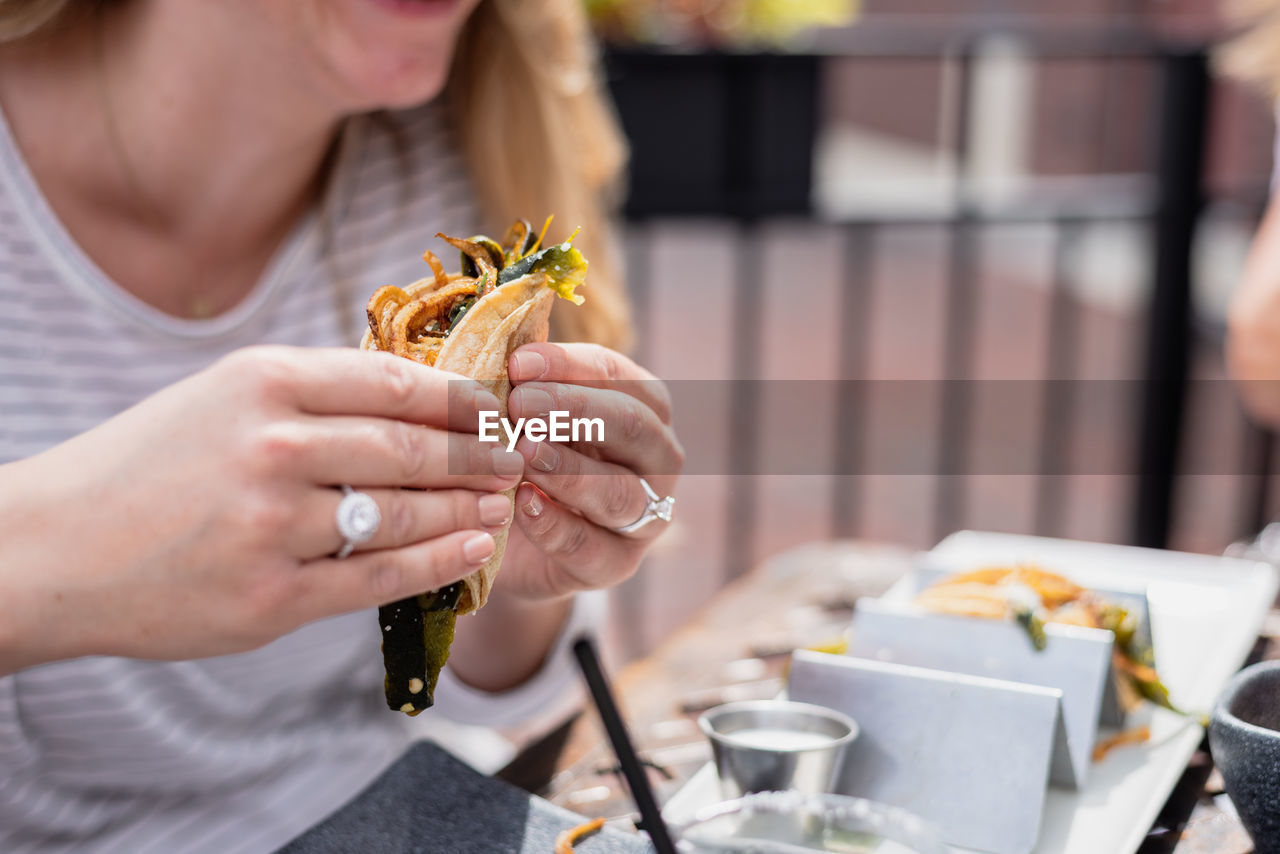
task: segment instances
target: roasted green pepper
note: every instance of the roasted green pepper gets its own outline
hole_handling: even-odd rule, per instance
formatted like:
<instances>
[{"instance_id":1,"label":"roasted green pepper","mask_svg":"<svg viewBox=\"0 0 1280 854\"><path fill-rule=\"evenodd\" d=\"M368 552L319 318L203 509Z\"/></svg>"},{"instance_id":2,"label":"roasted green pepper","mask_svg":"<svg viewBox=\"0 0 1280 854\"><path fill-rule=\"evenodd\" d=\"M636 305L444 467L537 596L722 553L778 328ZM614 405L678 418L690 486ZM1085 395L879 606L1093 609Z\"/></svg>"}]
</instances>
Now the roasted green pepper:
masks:
<instances>
[{"instance_id":1,"label":"roasted green pepper","mask_svg":"<svg viewBox=\"0 0 1280 854\"><path fill-rule=\"evenodd\" d=\"M401 600L379 608L379 618L383 633L382 649L385 671L385 695L389 708L414 715L433 704L435 687L452 643L456 618L456 608L463 582L457 582L439 590Z\"/></svg>"}]
</instances>

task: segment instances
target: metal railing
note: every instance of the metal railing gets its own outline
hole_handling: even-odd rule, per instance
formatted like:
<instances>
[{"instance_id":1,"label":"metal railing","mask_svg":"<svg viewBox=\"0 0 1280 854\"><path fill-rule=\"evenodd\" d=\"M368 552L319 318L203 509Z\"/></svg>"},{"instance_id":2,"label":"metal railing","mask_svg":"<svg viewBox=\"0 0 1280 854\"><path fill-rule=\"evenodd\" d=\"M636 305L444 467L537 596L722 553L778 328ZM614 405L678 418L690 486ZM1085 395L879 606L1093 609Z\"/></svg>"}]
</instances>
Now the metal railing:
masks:
<instances>
[{"instance_id":1,"label":"metal railing","mask_svg":"<svg viewBox=\"0 0 1280 854\"><path fill-rule=\"evenodd\" d=\"M1079 347L1076 311L1068 287L1068 263L1084 228L1103 221L1149 225L1151 285L1145 305L1138 426L1132 441L1137 476L1128 539L1138 545L1162 547L1169 543L1188 401L1188 378L1196 332L1193 313L1193 255L1196 233L1206 209L1205 152L1212 89L1207 46L1170 43L1130 29L1104 32L970 27L967 31L871 32L857 28L803 56L768 57L753 71L751 57L614 53L610 66L616 76L656 62L724 64L731 108L721 128L724 191L710 201L673 196L667 206L651 191L628 213L634 234L644 236L649 225L668 216L706 215L735 224L733 329L760 329L763 312L759 229L773 217L815 216L795 204L795 194L753 184L751 168L761 162L760 145L777 147L777 140L757 138L769 120L752 113L752 99L742 88L792 62L794 81L816 80L820 64L837 58L947 60L954 69L956 92L950 132L956 169L949 210L825 221L844 232L844 280L840 308L843 326L836 416L846 429L832 462L832 474L849 475L865 471L858 431L867 366L869 266L878 232L887 227L941 227L950 235L944 266L947 285L936 474L932 529L940 536L958 527L965 515L963 491L974 406L969 381L973 374L979 282L978 241L986 227L1034 221L1053 226L1056 236L1045 352L1048 378L1067 377ZM969 150L975 58L986 38L1013 38L1035 61L1096 60L1149 63L1159 76L1161 94L1149 125L1155 153L1152 176L1114 197L1035 194L997 207L981 203L972 190ZM1062 470L1068 438L1061 428L1075 405L1072 382L1046 383L1038 455L1041 475ZM760 405L756 383L738 383L731 404L736 428L728 438L731 472L751 475L760 437L753 425ZM751 564L756 501L750 487L731 491L725 562L730 576ZM830 501L831 533L854 534L859 507L849 478L836 477ZM1061 478L1041 476L1036 489L1035 528L1044 532L1062 508ZM1241 451L1245 471L1269 472L1272 454L1271 436L1252 427ZM1259 528L1267 516L1268 479L1252 478L1239 531ZM737 335L732 358L736 378L758 378L760 353L749 335ZM632 253L631 284L642 317L650 288L644 252ZM664 120L663 116L628 115L627 98L621 98L624 125ZM818 103L813 91L794 93L798 102ZM812 144L812 128L800 132L800 145Z\"/></svg>"}]
</instances>

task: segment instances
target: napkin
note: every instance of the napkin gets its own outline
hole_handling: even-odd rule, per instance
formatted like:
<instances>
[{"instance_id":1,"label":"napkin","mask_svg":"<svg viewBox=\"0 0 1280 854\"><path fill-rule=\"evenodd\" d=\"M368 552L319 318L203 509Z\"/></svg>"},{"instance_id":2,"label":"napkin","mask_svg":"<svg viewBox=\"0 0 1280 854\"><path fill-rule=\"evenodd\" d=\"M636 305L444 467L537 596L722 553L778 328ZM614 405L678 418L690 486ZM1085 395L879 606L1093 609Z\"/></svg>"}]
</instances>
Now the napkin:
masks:
<instances>
[{"instance_id":1,"label":"napkin","mask_svg":"<svg viewBox=\"0 0 1280 854\"><path fill-rule=\"evenodd\" d=\"M434 744L422 742L415 745L348 804L279 850L278 854L404 854L552 854L555 838L561 831L585 823L584 818L501 781L484 776ZM577 854L651 854L653 849L644 838L607 829L574 845Z\"/></svg>"}]
</instances>

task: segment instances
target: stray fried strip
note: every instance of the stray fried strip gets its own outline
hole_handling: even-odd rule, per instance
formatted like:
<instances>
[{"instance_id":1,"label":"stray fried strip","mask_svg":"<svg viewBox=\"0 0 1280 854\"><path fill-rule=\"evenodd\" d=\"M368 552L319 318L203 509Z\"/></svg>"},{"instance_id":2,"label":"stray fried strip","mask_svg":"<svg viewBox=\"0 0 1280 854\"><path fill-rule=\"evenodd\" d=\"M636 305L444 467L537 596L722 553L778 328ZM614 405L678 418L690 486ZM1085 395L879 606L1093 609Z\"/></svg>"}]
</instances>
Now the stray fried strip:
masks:
<instances>
[{"instance_id":1,"label":"stray fried strip","mask_svg":"<svg viewBox=\"0 0 1280 854\"><path fill-rule=\"evenodd\" d=\"M487 277L492 281L496 281L498 269L493 256L486 247L472 240L451 237L437 232L436 236L458 249L465 256L473 262L480 274L479 278ZM498 253L498 260L502 257L500 247Z\"/></svg>"},{"instance_id":2,"label":"stray fried strip","mask_svg":"<svg viewBox=\"0 0 1280 854\"><path fill-rule=\"evenodd\" d=\"M410 302L398 311L392 323L392 336L394 344L411 343L423 337L443 337L443 332L437 328L431 328L431 321L438 320L438 312L432 303L424 300L416 300Z\"/></svg>"},{"instance_id":3,"label":"stray fried strip","mask_svg":"<svg viewBox=\"0 0 1280 854\"><path fill-rule=\"evenodd\" d=\"M370 329L378 349L391 351L391 320L400 309L409 299L408 295L400 288L393 286L384 286L374 293L367 305L367 313Z\"/></svg>"},{"instance_id":4,"label":"stray fried strip","mask_svg":"<svg viewBox=\"0 0 1280 854\"><path fill-rule=\"evenodd\" d=\"M407 344L407 353L409 358L428 366L434 366L444 341L444 338L430 338L420 342L411 342Z\"/></svg>"},{"instance_id":5,"label":"stray fried strip","mask_svg":"<svg viewBox=\"0 0 1280 854\"><path fill-rule=\"evenodd\" d=\"M1125 745L1146 743L1150 740L1151 734L1149 726L1144 725L1135 728L1123 731L1100 741L1095 745L1092 755L1093 762L1100 762L1114 749Z\"/></svg>"},{"instance_id":6,"label":"stray fried strip","mask_svg":"<svg viewBox=\"0 0 1280 854\"><path fill-rule=\"evenodd\" d=\"M456 280L441 290L421 296L421 302L435 312L434 317L439 318L447 315L455 300L462 297L476 294L477 282L469 277Z\"/></svg>"},{"instance_id":7,"label":"stray fried strip","mask_svg":"<svg viewBox=\"0 0 1280 854\"><path fill-rule=\"evenodd\" d=\"M605 823L605 818L598 818L589 822L561 832L555 840L554 854L574 854L574 844L602 829Z\"/></svg>"},{"instance_id":8,"label":"stray fried strip","mask_svg":"<svg viewBox=\"0 0 1280 854\"><path fill-rule=\"evenodd\" d=\"M420 328L425 321L424 317L426 306L422 301L412 301L400 308L393 320L387 338L393 353L405 357L410 357L409 347L417 338L414 326Z\"/></svg>"},{"instance_id":9,"label":"stray fried strip","mask_svg":"<svg viewBox=\"0 0 1280 854\"><path fill-rule=\"evenodd\" d=\"M530 244L531 226L526 220L517 220L511 227L503 238L502 245L504 256L504 267L521 260Z\"/></svg>"},{"instance_id":10,"label":"stray fried strip","mask_svg":"<svg viewBox=\"0 0 1280 854\"><path fill-rule=\"evenodd\" d=\"M438 288L443 288L448 284L449 278L445 271L442 262L432 251L428 250L423 253L423 258L432 269L435 282Z\"/></svg>"},{"instance_id":11,"label":"stray fried strip","mask_svg":"<svg viewBox=\"0 0 1280 854\"><path fill-rule=\"evenodd\" d=\"M457 281L444 289L417 300L413 300L399 309L383 334L391 352L404 357L415 358L412 353L416 344L424 344L432 339L443 339L448 329L447 316L458 299L472 295L475 289L475 283L468 279Z\"/></svg>"},{"instance_id":12,"label":"stray fried strip","mask_svg":"<svg viewBox=\"0 0 1280 854\"><path fill-rule=\"evenodd\" d=\"M1123 655L1113 655L1113 662L1117 669L1141 682L1150 683L1159 682L1159 677L1154 668L1131 660Z\"/></svg>"}]
</instances>

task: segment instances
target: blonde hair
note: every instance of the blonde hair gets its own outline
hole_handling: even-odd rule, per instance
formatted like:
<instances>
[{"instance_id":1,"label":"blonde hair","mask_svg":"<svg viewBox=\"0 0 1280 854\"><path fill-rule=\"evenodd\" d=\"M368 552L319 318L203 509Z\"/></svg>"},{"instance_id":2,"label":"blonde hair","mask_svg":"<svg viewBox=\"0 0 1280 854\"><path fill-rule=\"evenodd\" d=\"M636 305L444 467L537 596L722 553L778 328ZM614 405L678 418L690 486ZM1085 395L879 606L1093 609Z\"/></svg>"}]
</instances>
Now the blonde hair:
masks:
<instances>
[{"instance_id":1,"label":"blonde hair","mask_svg":"<svg viewBox=\"0 0 1280 854\"><path fill-rule=\"evenodd\" d=\"M1280 0L1231 0L1227 5L1229 18L1242 27L1240 34L1216 54L1215 59L1219 68L1228 74L1256 85L1272 98L1280 97Z\"/></svg>"},{"instance_id":2,"label":"blonde hair","mask_svg":"<svg viewBox=\"0 0 1280 854\"><path fill-rule=\"evenodd\" d=\"M460 40L446 94L490 231L500 233L517 217L556 216L549 239L561 239L579 225L583 230L575 242L590 261L585 303L579 308L558 304L552 330L559 339L601 343L624 350L630 343L631 331L618 248L611 236L610 218L627 152L612 110L600 89L596 54L581 0L484 0L473 14Z\"/></svg>"},{"instance_id":3,"label":"blonde hair","mask_svg":"<svg viewBox=\"0 0 1280 854\"><path fill-rule=\"evenodd\" d=\"M552 319L554 336L562 340L588 341L626 350L631 340L630 312L624 289L620 252L610 229L627 153L623 138L599 81L598 59L581 0L482 0L460 37L445 94L463 153L471 173L488 233L501 235L514 219L556 215L548 240L562 239L579 226L582 232L575 242L591 262L584 303L581 307L558 305ZM108 0L0 0L0 43L50 32L73 15Z\"/></svg>"},{"instance_id":4,"label":"blonde hair","mask_svg":"<svg viewBox=\"0 0 1280 854\"><path fill-rule=\"evenodd\" d=\"M81 2L74 0L0 0L0 42L7 42L49 31L80 6L90 6L101 1Z\"/></svg>"}]
</instances>

